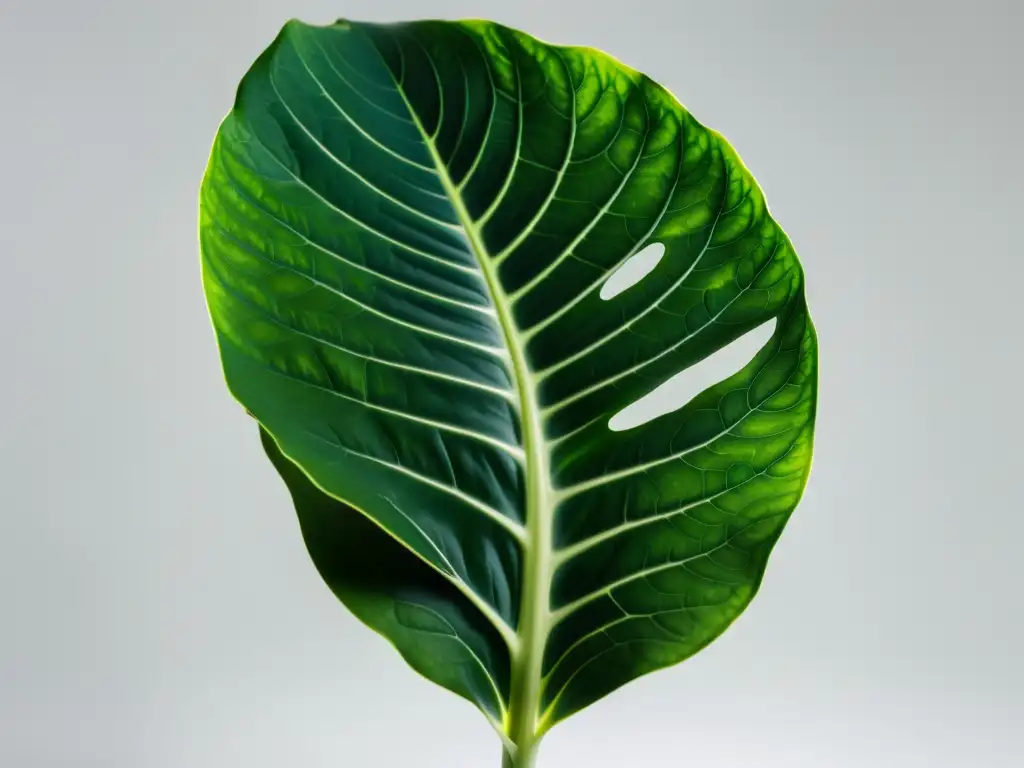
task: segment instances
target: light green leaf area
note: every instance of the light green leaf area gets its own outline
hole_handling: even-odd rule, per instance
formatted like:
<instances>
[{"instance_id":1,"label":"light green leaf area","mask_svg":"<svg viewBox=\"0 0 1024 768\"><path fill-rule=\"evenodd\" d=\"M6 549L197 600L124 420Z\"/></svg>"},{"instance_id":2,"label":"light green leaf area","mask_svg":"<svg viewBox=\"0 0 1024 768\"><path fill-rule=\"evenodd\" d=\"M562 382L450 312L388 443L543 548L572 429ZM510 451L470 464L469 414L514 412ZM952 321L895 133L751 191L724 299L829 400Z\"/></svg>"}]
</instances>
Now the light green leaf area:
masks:
<instances>
[{"instance_id":1,"label":"light green leaf area","mask_svg":"<svg viewBox=\"0 0 1024 768\"><path fill-rule=\"evenodd\" d=\"M699 124L663 87L598 50L550 45L492 22L309 25L291 21L244 77L232 111L220 128L202 187L200 227L204 284L229 389L260 423L268 453L292 492L312 558L332 589L362 620L389 638L419 672L474 702L488 715L522 766L546 729L634 678L690 657L723 632L757 592L771 550L802 493L810 468L818 357L799 261L750 173L721 136ZM623 431L609 429L610 418L669 379L769 323L772 336L742 368L669 412ZM629 259L655 243L665 252L648 275L612 296L601 288Z\"/></svg>"}]
</instances>

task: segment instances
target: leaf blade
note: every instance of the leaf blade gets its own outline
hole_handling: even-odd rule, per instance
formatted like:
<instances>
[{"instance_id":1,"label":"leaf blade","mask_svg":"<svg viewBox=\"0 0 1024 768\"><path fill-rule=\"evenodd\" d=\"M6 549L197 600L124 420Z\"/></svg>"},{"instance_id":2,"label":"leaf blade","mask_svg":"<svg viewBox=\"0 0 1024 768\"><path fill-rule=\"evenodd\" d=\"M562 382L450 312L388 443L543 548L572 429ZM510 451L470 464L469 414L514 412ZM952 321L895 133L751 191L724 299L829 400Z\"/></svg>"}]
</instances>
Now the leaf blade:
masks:
<instances>
[{"instance_id":1,"label":"leaf blade","mask_svg":"<svg viewBox=\"0 0 1024 768\"><path fill-rule=\"evenodd\" d=\"M204 279L229 387L301 470L324 500L355 507L450 584L499 635L510 658L501 727L508 740L529 752L545 730L637 676L687 659L725 631L757 593L772 548L801 495L809 471L816 400L816 343L795 251L770 215L759 187L725 139L697 122L663 87L598 50L549 45L492 22L418 22L382 25L347 22L327 28L290 23L244 79L232 114L222 127L204 183L201 219ZM610 418L669 379L771 320L774 335L743 369L672 411L634 428L612 433ZM641 281L610 296L600 289L622 264L651 244L665 249ZM435 608L411 607L404 614L411 623L452 637Z\"/></svg>"}]
</instances>

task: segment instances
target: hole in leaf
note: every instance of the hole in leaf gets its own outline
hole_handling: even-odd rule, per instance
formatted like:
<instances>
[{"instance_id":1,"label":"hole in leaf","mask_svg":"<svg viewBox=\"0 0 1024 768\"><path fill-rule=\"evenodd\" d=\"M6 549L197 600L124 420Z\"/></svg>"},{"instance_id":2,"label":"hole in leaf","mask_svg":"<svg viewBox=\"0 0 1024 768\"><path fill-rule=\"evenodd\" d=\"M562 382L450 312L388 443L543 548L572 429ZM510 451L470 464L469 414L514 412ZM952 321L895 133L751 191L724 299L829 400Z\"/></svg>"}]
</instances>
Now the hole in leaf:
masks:
<instances>
[{"instance_id":1,"label":"hole in leaf","mask_svg":"<svg viewBox=\"0 0 1024 768\"><path fill-rule=\"evenodd\" d=\"M745 366L769 340L775 331L777 320L772 318L691 367L676 374L645 395L614 415L607 425L613 431L621 431L640 426L656 418L678 410L707 389L734 374Z\"/></svg>"},{"instance_id":2,"label":"hole in leaf","mask_svg":"<svg viewBox=\"0 0 1024 768\"><path fill-rule=\"evenodd\" d=\"M666 249L663 243L652 243L642 249L617 268L608 278L602 287L599 294L601 299L609 300L635 285L655 268L663 257Z\"/></svg>"}]
</instances>

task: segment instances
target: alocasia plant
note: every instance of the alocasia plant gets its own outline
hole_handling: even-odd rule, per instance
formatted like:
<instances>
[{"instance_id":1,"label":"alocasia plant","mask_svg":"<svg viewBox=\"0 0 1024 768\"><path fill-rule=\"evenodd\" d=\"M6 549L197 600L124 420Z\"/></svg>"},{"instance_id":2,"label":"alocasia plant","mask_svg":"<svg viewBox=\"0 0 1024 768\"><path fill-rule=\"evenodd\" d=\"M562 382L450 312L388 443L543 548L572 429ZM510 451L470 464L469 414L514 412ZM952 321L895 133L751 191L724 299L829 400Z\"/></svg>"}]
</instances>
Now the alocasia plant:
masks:
<instances>
[{"instance_id":1,"label":"alocasia plant","mask_svg":"<svg viewBox=\"0 0 1024 768\"><path fill-rule=\"evenodd\" d=\"M680 662L716 639L746 607L759 587L769 554L802 492L810 466L816 395L816 345L798 260L749 172L723 138L696 121L663 87L598 50L550 45L502 25L483 21L374 24L341 21L323 28L290 21L242 80L233 109L220 127L202 186L200 230L204 286L230 391L259 422L264 448L291 491L311 558L333 591L356 616L389 639L416 671L475 703L502 736L504 766L533 766L539 740L553 725L642 674ZM609 428L610 418L666 380L767 323L775 326L770 338L742 369L668 413L623 431ZM654 244L664 252L648 275L623 290L605 290L620 267Z\"/></svg>"}]
</instances>

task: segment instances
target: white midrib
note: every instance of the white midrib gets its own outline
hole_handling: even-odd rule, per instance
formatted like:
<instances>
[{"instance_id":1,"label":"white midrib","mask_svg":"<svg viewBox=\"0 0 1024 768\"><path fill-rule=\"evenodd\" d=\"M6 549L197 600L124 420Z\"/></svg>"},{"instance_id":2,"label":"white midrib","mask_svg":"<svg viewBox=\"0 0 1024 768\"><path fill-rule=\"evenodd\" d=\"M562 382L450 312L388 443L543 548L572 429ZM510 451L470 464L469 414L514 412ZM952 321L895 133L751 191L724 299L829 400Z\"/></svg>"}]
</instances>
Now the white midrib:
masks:
<instances>
[{"instance_id":1,"label":"white midrib","mask_svg":"<svg viewBox=\"0 0 1024 768\"><path fill-rule=\"evenodd\" d=\"M525 476L527 485L525 519L527 534L524 550L522 595L516 632L518 643L510 648L512 676L509 706L504 725L506 734L518 752L512 756L515 768L530 768L539 738L543 658L551 621L550 595L554 563L552 536L552 511L556 497L551 482L549 453L533 374L526 359L524 346L512 314L511 306L499 280L493 260L429 133L425 130L400 85L396 82L396 90L402 98L431 156L443 187L450 199L478 262L496 311L512 366L522 426L525 458Z\"/></svg>"}]
</instances>

